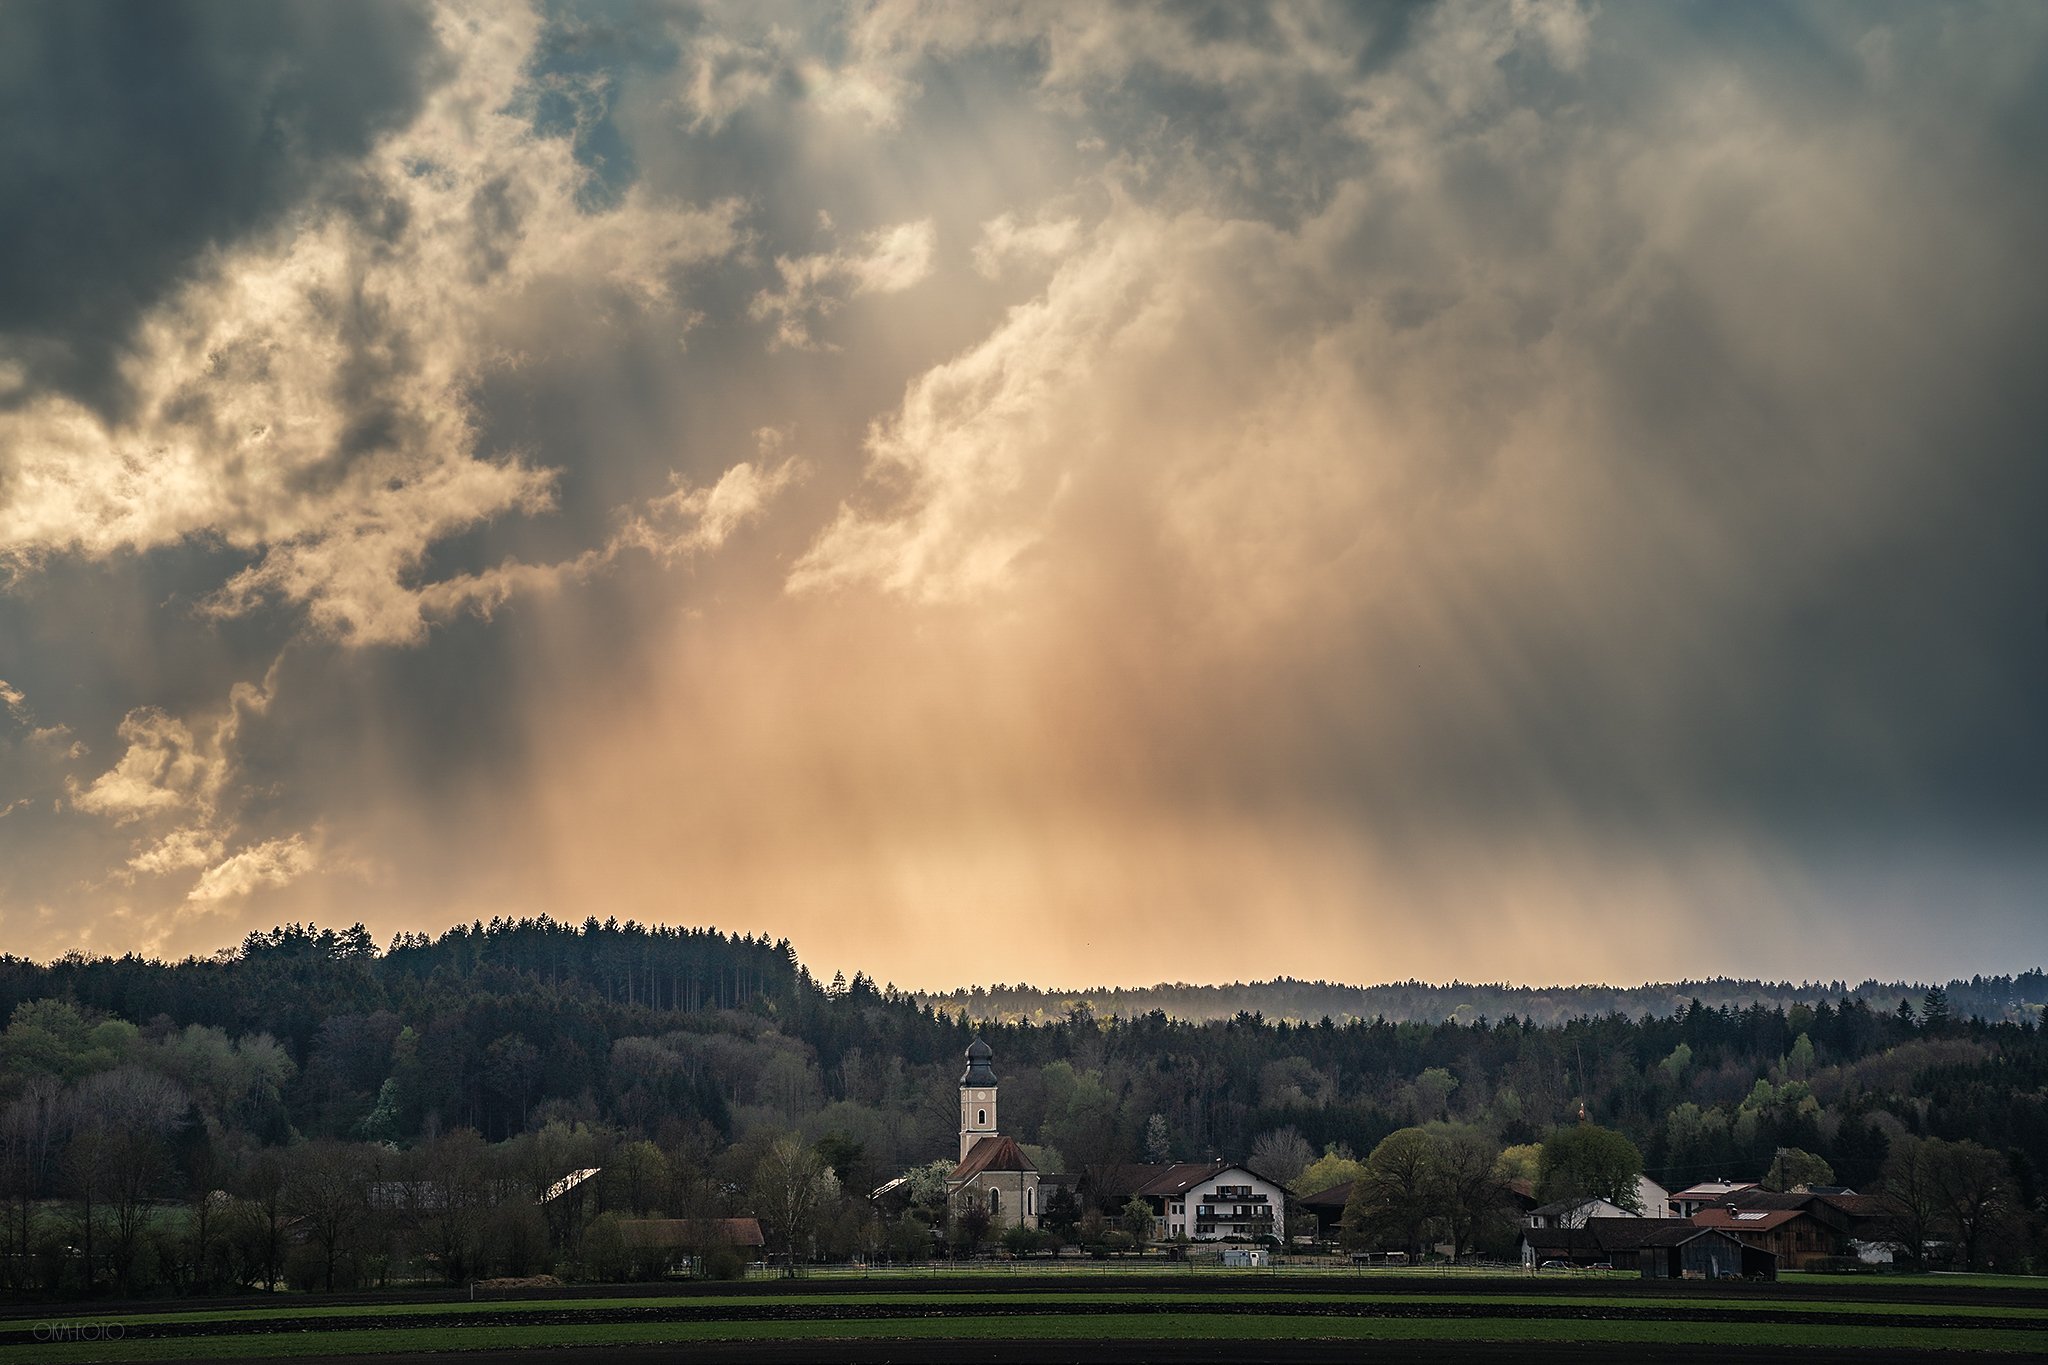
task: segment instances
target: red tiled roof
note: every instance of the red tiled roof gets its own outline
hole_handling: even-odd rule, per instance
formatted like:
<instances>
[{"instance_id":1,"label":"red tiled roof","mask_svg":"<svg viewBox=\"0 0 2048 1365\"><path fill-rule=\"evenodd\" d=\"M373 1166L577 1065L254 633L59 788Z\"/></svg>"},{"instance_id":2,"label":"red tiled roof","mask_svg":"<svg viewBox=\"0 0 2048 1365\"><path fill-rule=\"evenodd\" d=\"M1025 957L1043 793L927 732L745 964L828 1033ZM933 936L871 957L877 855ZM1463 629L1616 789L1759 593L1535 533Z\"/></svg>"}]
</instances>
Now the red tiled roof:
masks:
<instances>
[{"instance_id":1,"label":"red tiled roof","mask_svg":"<svg viewBox=\"0 0 2048 1365\"><path fill-rule=\"evenodd\" d=\"M1035 1171L1036 1167L1012 1137L998 1135L980 1138L956 1167L950 1178L952 1182L964 1182L985 1171Z\"/></svg>"},{"instance_id":2,"label":"red tiled roof","mask_svg":"<svg viewBox=\"0 0 2048 1365\"><path fill-rule=\"evenodd\" d=\"M1700 1210L1693 1215L1691 1220L1696 1226L1721 1229L1736 1232L1764 1232L1771 1231L1797 1218L1808 1216L1804 1209L1742 1209L1732 1213L1727 1208L1717 1206Z\"/></svg>"}]
</instances>

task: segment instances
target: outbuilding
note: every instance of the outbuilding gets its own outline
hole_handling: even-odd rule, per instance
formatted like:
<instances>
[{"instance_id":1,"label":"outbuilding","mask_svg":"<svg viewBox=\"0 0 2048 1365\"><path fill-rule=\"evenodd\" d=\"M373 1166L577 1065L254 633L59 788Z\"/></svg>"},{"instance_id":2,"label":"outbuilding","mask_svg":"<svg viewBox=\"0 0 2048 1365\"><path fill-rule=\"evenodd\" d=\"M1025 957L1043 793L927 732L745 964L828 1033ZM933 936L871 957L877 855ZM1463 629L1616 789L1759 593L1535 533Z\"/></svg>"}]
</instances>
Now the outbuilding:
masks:
<instances>
[{"instance_id":1,"label":"outbuilding","mask_svg":"<svg viewBox=\"0 0 2048 1365\"><path fill-rule=\"evenodd\" d=\"M1645 1237L1638 1251L1638 1263L1643 1279L1776 1279L1776 1257L1772 1252L1745 1244L1742 1240L1717 1228L1657 1228Z\"/></svg>"}]
</instances>

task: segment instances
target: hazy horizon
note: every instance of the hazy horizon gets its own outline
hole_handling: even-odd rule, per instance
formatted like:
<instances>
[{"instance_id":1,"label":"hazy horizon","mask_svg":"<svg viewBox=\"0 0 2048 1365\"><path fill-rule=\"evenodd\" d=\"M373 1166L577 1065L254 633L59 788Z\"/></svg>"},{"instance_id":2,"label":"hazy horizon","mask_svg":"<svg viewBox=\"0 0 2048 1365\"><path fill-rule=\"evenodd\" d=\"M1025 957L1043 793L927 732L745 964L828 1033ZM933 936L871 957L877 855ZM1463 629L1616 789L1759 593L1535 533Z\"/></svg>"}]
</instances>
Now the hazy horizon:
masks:
<instances>
[{"instance_id":1,"label":"hazy horizon","mask_svg":"<svg viewBox=\"0 0 2048 1365\"><path fill-rule=\"evenodd\" d=\"M1280 974L1226 979L1091 980L1086 983L991 979L935 984L899 981L857 965L819 963L804 953L801 942L788 943L798 963L823 987L837 975L849 982L863 974L877 987L935 1000L976 992L1019 991L1055 996L1183 990L1200 991L1243 989L1285 984L1363 991L1414 986L1436 991L1464 988L1535 992L1584 990L1626 992L1709 984L1753 985L1766 990L1858 992L1874 986L1910 988L1913 992L1982 978L2014 978L2048 970L2048 958L2038 963L2005 964L1993 968L1913 976L1828 973L1802 976L1713 973L1634 980L1392 977L1367 979ZM175 956L143 952L142 957L168 964L235 953L244 941L240 938ZM251 929L256 935L288 929L341 934L356 925L307 923ZM715 924L670 924L645 920L638 925L648 930L681 929L727 933ZM437 936L471 927L474 921L399 932ZM371 937L380 954L391 947L393 939ZM135 949L109 953L87 952L86 958L118 957ZM41 966L51 965L55 958L29 958Z\"/></svg>"},{"instance_id":2,"label":"hazy horizon","mask_svg":"<svg viewBox=\"0 0 2048 1365\"><path fill-rule=\"evenodd\" d=\"M813 967L931 989L969 981L1943 979L2048 957L2048 353L2048 6L1877 4L1001 5L368 1L231 7L7 6L0 14L12 113L0 139L0 948L28 955L204 952L280 922L363 923L376 937L525 914L692 923L792 939Z\"/></svg>"}]
</instances>

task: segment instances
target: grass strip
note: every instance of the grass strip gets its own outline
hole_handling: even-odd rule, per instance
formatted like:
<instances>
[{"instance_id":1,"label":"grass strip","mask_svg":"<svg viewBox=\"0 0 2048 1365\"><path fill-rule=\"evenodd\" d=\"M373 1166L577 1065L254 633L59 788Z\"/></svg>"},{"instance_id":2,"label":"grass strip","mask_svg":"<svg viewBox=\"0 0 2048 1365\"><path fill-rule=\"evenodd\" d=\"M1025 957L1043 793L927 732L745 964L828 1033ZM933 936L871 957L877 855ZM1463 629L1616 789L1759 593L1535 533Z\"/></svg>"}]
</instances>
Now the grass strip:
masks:
<instances>
[{"instance_id":1,"label":"grass strip","mask_svg":"<svg viewBox=\"0 0 2048 1365\"><path fill-rule=\"evenodd\" d=\"M2040 1355L2048 1341L2041 1332L2004 1330L1963 1333L1936 1329L1868 1328L1845 1324L1664 1323L1498 1319L1434 1320L1308 1319L1252 1314L1189 1321L1151 1315L1102 1315L1032 1318L993 1317L739 1324L628 1324L597 1326L448 1328L293 1333L237 1338L32 1343L0 1348L0 1360L85 1365L91 1362L256 1359L418 1352L734 1341L868 1339L939 1340L1284 1340L1638 1343L1688 1342L1731 1347L1763 1345L1849 1348L1899 1352L1954 1351Z\"/></svg>"},{"instance_id":2,"label":"grass strip","mask_svg":"<svg viewBox=\"0 0 2048 1365\"><path fill-rule=\"evenodd\" d=\"M1781 1282L1789 1284L1832 1284L1910 1288L1946 1287L1969 1288L2012 1288L2038 1291L2048 1287L2048 1276L1965 1272L1905 1273L1854 1273L1787 1271L1781 1274Z\"/></svg>"},{"instance_id":3,"label":"grass strip","mask_svg":"<svg viewBox=\"0 0 2048 1365\"><path fill-rule=\"evenodd\" d=\"M743 1309L781 1303L821 1307L930 1307L937 1303L959 1310L1005 1305L1062 1304L1088 1308L1131 1302L1208 1305L1222 1300L1256 1304L1425 1304L1573 1308L1710 1309L1731 1313L1772 1312L1843 1316L1874 1312L1910 1316L2030 1318L2048 1323L2048 1307L1969 1304L1885 1303L1867 1300L1832 1302L1794 1299L1681 1297L1640 1295L1448 1294L1405 1295L1379 1292L1344 1294L1189 1289L1142 1293L1122 1290L1078 1290L927 1294L905 1293L683 1296L347 1305L318 1308L285 1306L118 1315L92 1313L89 1304L55 1308L39 1317L0 1320L0 1343L52 1320L110 1322L134 1325L276 1322L287 1327L301 1322L398 1315L459 1318L534 1312L584 1312Z\"/></svg>"}]
</instances>

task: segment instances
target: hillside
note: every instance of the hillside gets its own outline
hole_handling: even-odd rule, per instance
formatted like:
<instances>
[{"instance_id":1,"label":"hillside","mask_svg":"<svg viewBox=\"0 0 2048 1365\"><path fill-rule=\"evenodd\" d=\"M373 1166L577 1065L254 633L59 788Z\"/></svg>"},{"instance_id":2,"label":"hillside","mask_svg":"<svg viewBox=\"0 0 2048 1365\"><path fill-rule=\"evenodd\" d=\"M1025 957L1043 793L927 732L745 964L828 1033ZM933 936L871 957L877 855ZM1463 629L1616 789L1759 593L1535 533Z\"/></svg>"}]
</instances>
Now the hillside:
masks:
<instances>
[{"instance_id":1,"label":"hillside","mask_svg":"<svg viewBox=\"0 0 2048 1365\"><path fill-rule=\"evenodd\" d=\"M1291 979L1214 985L1166 984L1137 988L1046 989L1021 984L917 994L914 998L950 1014L964 1010L972 1020L1043 1023L1059 1019L1080 1007L1100 1017L1134 1019L1156 1011L1174 1019L1200 1022L1252 1014L1271 1021L1310 1022L1384 1019L1398 1023L1472 1022L1512 1017L1545 1025L1615 1013L1666 1018L1680 1013L1696 1001L1710 1008L1744 1009L1759 1004L1774 1010L1853 998L1878 1009L1896 1010L1901 1001L1919 1001L1933 984L1943 985L1955 1014L1994 1022L2038 1019L2048 996L2048 977L2038 968L2012 976L1975 976L1943 983L1866 981L1853 987L1842 981L1799 983L1720 978L1627 986L1583 985L1526 986L1409 981L1367 986Z\"/></svg>"}]
</instances>

